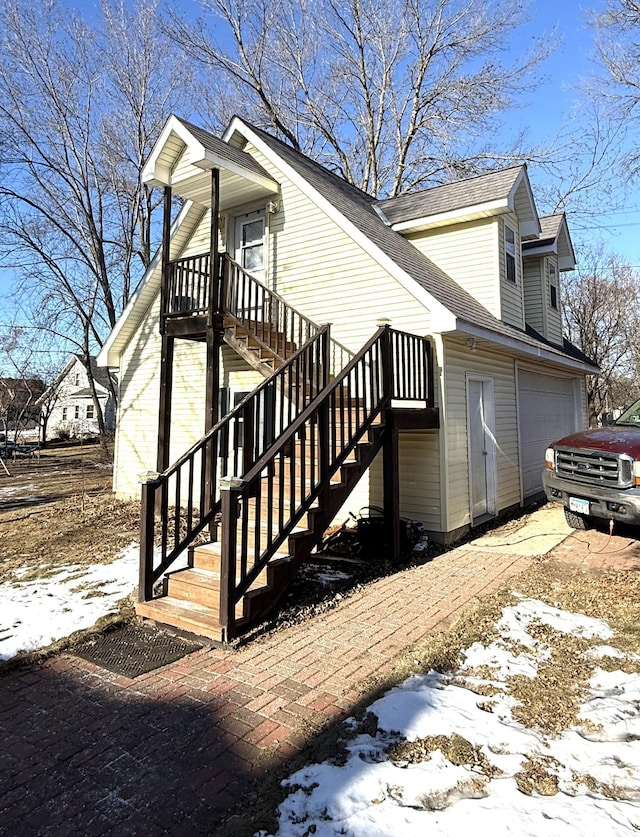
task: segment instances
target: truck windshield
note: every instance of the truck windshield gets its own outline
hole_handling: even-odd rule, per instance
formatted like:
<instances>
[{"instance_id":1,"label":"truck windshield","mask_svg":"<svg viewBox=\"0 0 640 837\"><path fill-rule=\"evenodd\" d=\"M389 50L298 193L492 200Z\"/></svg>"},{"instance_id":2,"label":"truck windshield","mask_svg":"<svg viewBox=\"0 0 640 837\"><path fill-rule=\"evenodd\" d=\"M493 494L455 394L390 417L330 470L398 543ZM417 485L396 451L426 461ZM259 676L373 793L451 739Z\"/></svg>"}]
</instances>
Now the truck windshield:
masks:
<instances>
[{"instance_id":1,"label":"truck windshield","mask_svg":"<svg viewBox=\"0 0 640 837\"><path fill-rule=\"evenodd\" d=\"M639 400L633 404L633 405L620 415L620 416L615 422L616 425L625 425L640 426L640 400Z\"/></svg>"}]
</instances>

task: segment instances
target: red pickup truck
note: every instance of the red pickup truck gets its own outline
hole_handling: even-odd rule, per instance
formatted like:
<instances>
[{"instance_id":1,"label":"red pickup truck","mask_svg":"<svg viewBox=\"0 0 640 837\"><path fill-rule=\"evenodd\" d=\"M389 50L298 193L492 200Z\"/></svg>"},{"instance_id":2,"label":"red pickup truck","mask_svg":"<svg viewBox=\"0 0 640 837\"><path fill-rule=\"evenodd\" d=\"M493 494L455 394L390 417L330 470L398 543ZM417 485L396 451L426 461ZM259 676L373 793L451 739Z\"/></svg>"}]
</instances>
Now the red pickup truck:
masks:
<instances>
[{"instance_id":1,"label":"red pickup truck","mask_svg":"<svg viewBox=\"0 0 640 837\"><path fill-rule=\"evenodd\" d=\"M548 500L562 502L567 523L575 529L586 529L590 518L600 518L640 526L640 399L610 425L569 435L552 444L545 453L546 467L543 473L543 484Z\"/></svg>"}]
</instances>

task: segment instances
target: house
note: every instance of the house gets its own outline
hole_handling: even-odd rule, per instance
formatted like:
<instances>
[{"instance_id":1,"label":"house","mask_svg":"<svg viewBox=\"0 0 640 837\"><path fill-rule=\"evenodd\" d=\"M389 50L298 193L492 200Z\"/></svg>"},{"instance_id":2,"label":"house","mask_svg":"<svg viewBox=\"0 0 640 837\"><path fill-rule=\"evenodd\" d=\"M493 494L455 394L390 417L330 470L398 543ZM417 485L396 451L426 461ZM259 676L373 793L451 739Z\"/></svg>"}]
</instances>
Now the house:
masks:
<instances>
[{"instance_id":1,"label":"house","mask_svg":"<svg viewBox=\"0 0 640 837\"><path fill-rule=\"evenodd\" d=\"M40 410L40 426L44 438L61 438L93 436L99 434L99 426L87 368L81 355L73 354L53 383L45 391L36 402ZM101 408L106 429L111 431L115 429L116 408L112 390L116 387L115 377L111 375L111 387L109 383L109 372L97 365L95 357L91 357L91 374L95 384L96 394Z\"/></svg>"},{"instance_id":2,"label":"house","mask_svg":"<svg viewBox=\"0 0 640 837\"><path fill-rule=\"evenodd\" d=\"M44 387L43 383L40 378L32 377L13 378L0 376L0 443L6 446L9 441L16 442L25 441L37 433L39 411L37 405L37 400Z\"/></svg>"},{"instance_id":3,"label":"house","mask_svg":"<svg viewBox=\"0 0 640 837\"><path fill-rule=\"evenodd\" d=\"M384 505L388 548L399 554L400 516L421 522L431 537L449 542L474 526L540 494L544 449L550 441L586 424L585 376L598 370L562 337L560 276L575 264L565 216L538 216L525 165L387 200L374 199L275 138L235 117L222 139L171 116L145 167L145 181L164 189L165 217L162 247L98 357L99 364L120 370L114 488L119 496L136 496L142 483L141 570L138 612L145 617L218 639L228 639L268 612L333 520L367 505ZM169 212L173 195L185 201L172 225Z\"/></svg>"}]
</instances>

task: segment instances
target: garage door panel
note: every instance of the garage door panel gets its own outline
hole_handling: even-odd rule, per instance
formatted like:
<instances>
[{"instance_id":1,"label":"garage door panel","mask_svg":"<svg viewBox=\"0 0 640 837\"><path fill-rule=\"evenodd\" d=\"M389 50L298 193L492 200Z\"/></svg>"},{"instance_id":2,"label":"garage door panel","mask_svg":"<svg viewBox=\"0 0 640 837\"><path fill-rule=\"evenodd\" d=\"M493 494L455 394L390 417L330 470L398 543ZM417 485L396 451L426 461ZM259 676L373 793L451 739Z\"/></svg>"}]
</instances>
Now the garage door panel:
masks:
<instances>
[{"instance_id":1,"label":"garage door panel","mask_svg":"<svg viewBox=\"0 0 640 837\"><path fill-rule=\"evenodd\" d=\"M550 443L578 429L577 423L576 392L575 379L536 373L519 369L518 378L518 416L523 493L525 498L542 491L541 474L544 464L544 453Z\"/></svg>"}]
</instances>

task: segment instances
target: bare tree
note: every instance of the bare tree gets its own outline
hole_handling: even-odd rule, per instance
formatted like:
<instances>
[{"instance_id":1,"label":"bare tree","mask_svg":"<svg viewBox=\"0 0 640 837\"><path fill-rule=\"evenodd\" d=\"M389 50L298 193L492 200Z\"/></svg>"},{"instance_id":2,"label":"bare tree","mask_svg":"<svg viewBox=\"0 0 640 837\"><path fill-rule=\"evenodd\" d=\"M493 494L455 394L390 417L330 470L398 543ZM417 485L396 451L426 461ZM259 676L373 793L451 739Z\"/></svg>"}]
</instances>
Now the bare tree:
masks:
<instances>
[{"instance_id":1,"label":"bare tree","mask_svg":"<svg viewBox=\"0 0 640 837\"><path fill-rule=\"evenodd\" d=\"M50 418L60 399L60 385L56 383L57 375L52 370L43 379L44 391L38 400L38 405L40 412L39 420L40 422L40 443L43 448L47 446L48 438L48 427Z\"/></svg>"},{"instance_id":2,"label":"bare tree","mask_svg":"<svg viewBox=\"0 0 640 837\"><path fill-rule=\"evenodd\" d=\"M89 357L97 352L129 297L133 285L150 261L154 235L152 193L141 181L141 168L165 120L178 103L184 106L189 100L188 70L176 49L157 26L155 0L104 0L99 23L89 23L58 0L34 4L27 0L0 0L3 25L0 34L0 249L3 264L12 268L21 276L17 293L30 321L82 354L90 370ZM98 422L103 418L96 398Z\"/></svg>"},{"instance_id":3,"label":"bare tree","mask_svg":"<svg viewBox=\"0 0 640 837\"><path fill-rule=\"evenodd\" d=\"M570 217L573 235L585 232L592 238L604 211L621 210L625 204L626 191L618 176L623 158L627 127L608 112L596 98L585 96L581 97L575 111L545 149L539 149L535 159L536 165L530 174L535 182L537 203L550 213L565 212Z\"/></svg>"},{"instance_id":4,"label":"bare tree","mask_svg":"<svg viewBox=\"0 0 640 837\"><path fill-rule=\"evenodd\" d=\"M189 56L208 69L217 107L211 118L217 128L236 111L338 172L346 180L375 195L394 195L426 184L448 180L492 163L522 158L519 148L498 149L495 139L497 120L534 82L534 71L555 43L548 32L528 53L507 59L509 42L516 28L528 18L525 0L398 0L382 3L364 0L199 0L204 15L194 22L183 18L173 9L166 26Z\"/></svg>"},{"instance_id":5,"label":"bare tree","mask_svg":"<svg viewBox=\"0 0 640 837\"><path fill-rule=\"evenodd\" d=\"M565 275L563 282L563 310L567 337L599 366L602 375L589 378L587 385L590 425L595 426L600 415L604 412L632 400L633 393L640 391L637 344L640 325L640 274L632 269L620 256L608 252L601 246L582 253L581 265L576 271Z\"/></svg>"},{"instance_id":6,"label":"bare tree","mask_svg":"<svg viewBox=\"0 0 640 837\"><path fill-rule=\"evenodd\" d=\"M596 42L598 62L604 73L596 89L602 102L608 106L618 122L637 132L640 122L640 2L636 0L607 0L603 10L591 13L590 22L596 32ZM640 174L640 146L637 139L627 151L625 162L625 174Z\"/></svg>"}]
</instances>

